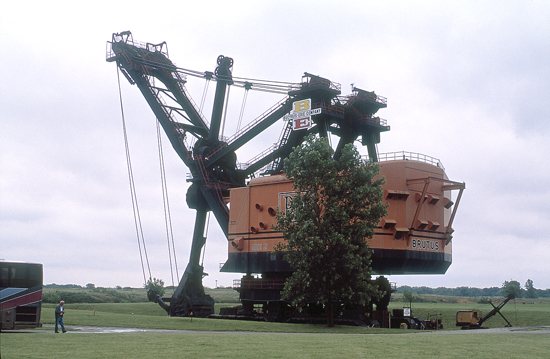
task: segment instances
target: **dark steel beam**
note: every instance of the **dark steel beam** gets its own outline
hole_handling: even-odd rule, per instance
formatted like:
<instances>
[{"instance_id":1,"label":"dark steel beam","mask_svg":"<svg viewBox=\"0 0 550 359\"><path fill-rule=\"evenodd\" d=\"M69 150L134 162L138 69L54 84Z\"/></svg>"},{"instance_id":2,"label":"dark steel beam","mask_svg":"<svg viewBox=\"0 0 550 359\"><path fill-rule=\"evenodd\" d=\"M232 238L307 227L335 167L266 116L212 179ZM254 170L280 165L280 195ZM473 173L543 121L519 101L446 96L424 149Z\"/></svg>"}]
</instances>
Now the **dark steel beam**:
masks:
<instances>
[{"instance_id":1,"label":"dark steel beam","mask_svg":"<svg viewBox=\"0 0 550 359\"><path fill-rule=\"evenodd\" d=\"M217 78L216 90L215 95L211 119L210 132L208 138L209 143L215 144L219 142L219 136L220 128L225 101L225 97L227 88L232 82L231 68L233 64L233 60L231 58L220 55L218 58L218 66L215 73Z\"/></svg>"},{"instance_id":2,"label":"dark steel beam","mask_svg":"<svg viewBox=\"0 0 550 359\"><path fill-rule=\"evenodd\" d=\"M262 132L272 125L290 111L291 107L291 99L289 99L271 114L230 143L226 146L216 151L216 152L209 156L208 160L207 167L212 166L219 159L230 153L234 152Z\"/></svg>"}]
</instances>

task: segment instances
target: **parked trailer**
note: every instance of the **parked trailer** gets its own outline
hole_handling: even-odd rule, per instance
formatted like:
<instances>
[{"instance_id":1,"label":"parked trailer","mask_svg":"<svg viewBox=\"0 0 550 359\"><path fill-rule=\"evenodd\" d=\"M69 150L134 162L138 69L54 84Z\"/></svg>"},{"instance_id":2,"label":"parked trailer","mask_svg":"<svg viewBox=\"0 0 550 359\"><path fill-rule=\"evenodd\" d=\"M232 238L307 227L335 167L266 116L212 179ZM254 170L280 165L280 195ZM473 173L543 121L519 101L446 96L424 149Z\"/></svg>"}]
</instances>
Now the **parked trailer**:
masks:
<instances>
[{"instance_id":1,"label":"parked trailer","mask_svg":"<svg viewBox=\"0 0 550 359\"><path fill-rule=\"evenodd\" d=\"M43 279L43 269L42 264L30 263L0 261L0 330L7 330L31 328L42 327L40 320L41 312Z\"/></svg>"}]
</instances>

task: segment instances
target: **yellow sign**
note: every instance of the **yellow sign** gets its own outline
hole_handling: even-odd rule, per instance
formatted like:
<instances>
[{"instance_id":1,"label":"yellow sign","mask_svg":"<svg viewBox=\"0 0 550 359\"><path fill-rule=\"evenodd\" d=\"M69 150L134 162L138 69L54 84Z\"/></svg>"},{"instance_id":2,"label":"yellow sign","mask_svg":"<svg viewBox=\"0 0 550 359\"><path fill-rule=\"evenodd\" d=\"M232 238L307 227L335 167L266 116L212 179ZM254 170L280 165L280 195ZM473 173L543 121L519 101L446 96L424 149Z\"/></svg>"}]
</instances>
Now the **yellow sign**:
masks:
<instances>
[{"instance_id":1,"label":"yellow sign","mask_svg":"<svg viewBox=\"0 0 550 359\"><path fill-rule=\"evenodd\" d=\"M311 109L311 99L302 99L304 100L295 101L293 104L293 110L289 114L284 116L283 119L293 122L293 130L309 129L313 126L313 122L311 116L321 113L321 108Z\"/></svg>"}]
</instances>

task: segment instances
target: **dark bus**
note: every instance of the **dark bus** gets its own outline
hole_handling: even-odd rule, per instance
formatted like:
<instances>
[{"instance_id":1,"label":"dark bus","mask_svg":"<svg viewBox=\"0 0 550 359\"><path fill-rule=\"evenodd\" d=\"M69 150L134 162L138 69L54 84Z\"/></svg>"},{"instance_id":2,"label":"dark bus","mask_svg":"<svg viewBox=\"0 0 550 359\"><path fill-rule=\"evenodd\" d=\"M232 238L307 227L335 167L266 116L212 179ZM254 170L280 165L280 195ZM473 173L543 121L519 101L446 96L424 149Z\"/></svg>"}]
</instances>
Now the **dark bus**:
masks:
<instances>
[{"instance_id":1,"label":"dark bus","mask_svg":"<svg viewBox=\"0 0 550 359\"><path fill-rule=\"evenodd\" d=\"M42 298L43 278L43 268L42 264L0 261L0 330L7 330L42 327L40 320Z\"/></svg>"}]
</instances>

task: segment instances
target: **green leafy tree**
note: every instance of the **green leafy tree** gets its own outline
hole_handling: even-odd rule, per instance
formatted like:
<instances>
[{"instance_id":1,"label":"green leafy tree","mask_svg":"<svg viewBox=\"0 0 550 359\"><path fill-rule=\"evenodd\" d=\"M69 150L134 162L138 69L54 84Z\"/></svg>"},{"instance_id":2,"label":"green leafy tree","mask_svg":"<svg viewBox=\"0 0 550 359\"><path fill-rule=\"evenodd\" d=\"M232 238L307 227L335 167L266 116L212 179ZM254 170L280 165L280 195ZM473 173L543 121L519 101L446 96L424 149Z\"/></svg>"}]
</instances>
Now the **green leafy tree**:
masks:
<instances>
[{"instance_id":1,"label":"green leafy tree","mask_svg":"<svg viewBox=\"0 0 550 359\"><path fill-rule=\"evenodd\" d=\"M391 284L387 278L383 276L378 276L374 281L374 282L378 288L379 292L379 296L372 299L372 303L376 305L376 310L388 310L388 306L390 302L392 293L396 291L392 288Z\"/></svg>"},{"instance_id":2,"label":"green leafy tree","mask_svg":"<svg viewBox=\"0 0 550 359\"><path fill-rule=\"evenodd\" d=\"M163 296L165 292L164 284L165 284L163 280L155 278L151 279L151 277L144 286L147 290L147 291L152 290L154 290L158 295Z\"/></svg>"},{"instance_id":3,"label":"green leafy tree","mask_svg":"<svg viewBox=\"0 0 550 359\"><path fill-rule=\"evenodd\" d=\"M527 298L538 298L538 294L535 288L534 289L533 281L530 279L529 278L525 284L525 286L526 294Z\"/></svg>"},{"instance_id":4,"label":"green leafy tree","mask_svg":"<svg viewBox=\"0 0 550 359\"><path fill-rule=\"evenodd\" d=\"M410 291L406 289L405 289L403 293L403 302L412 302L416 300L416 296Z\"/></svg>"},{"instance_id":5,"label":"green leafy tree","mask_svg":"<svg viewBox=\"0 0 550 359\"><path fill-rule=\"evenodd\" d=\"M503 283L502 290L504 297L521 298L522 295L521 290L521 286L519 282L514 280L510 280L512 281L506 281Z\"/></svg>"},{"instance_id":6,"label":"green leafy tree","mask_svg":"<svg viewBox=\"0 0 550 359\"><path fill-rule=\"evenodd\" d=\"M342 150L339 159L334 158L334 152L326 140L309 136L304 143L297 147L283 163L287 177L293 180L296 193L291 202L290 207L279 212L275 229L282 232L287 242L281 243L276 247L276 251L286 251L285 260L296 270L286 282L282 295L283 299L292 300L293 304L299 306L314 302L325 305L328 326L334 326L334 307L338 302L353 305L366 305L371 299L379 295L376 286L370 281L371 267L371 251L365 239L372 237L381 217L386 216L386 207L382 202L383 193L381 186L384 179L374 179L380 169L377 164L364 162L352 144L346 145Z\"/></svg>"}]
</instances>

